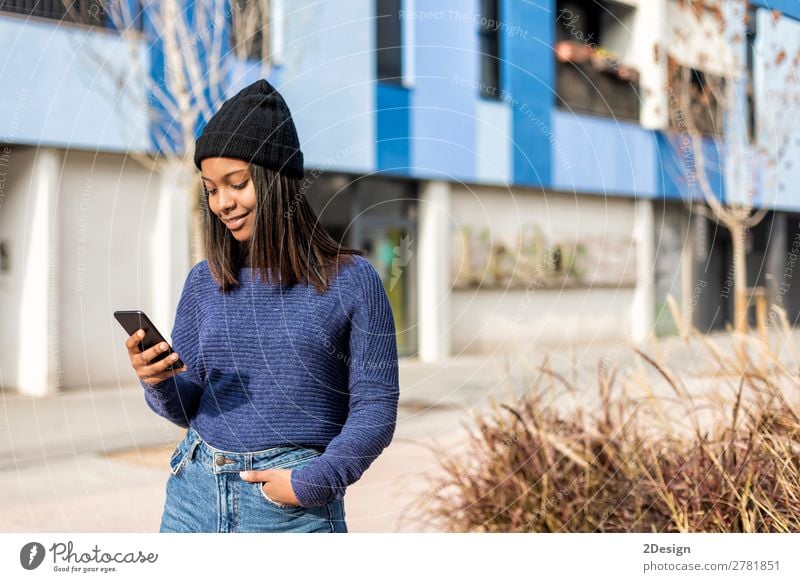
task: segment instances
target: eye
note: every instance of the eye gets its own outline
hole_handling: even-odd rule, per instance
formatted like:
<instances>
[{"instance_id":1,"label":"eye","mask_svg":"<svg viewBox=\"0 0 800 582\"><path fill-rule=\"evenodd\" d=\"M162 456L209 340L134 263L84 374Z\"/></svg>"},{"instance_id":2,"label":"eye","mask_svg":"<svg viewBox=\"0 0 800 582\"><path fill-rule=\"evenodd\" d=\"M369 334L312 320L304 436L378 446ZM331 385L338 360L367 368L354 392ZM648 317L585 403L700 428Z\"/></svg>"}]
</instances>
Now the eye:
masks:
<instances>
[{"instance_id":1,"label":"eye","mask_svg":"<svg viewBox=\"0 0 800 582\"><path fill-rule=\"evenodd\" d=\"M238 190L244 189L248 182L248 180L245 180L245 181L237 185L233 185L234 188Z\"/></svg>"},{"instance_id":2,"label":"eye","mask_svg":"<svg viewBox=\"0 0 800 582\"><path fill-rule=\"evenodd\" d=\"M212 195L216 193L216 188L214 189L208 190L210 189L205 188L206 195Z\"/></svg>"}]
</instances>

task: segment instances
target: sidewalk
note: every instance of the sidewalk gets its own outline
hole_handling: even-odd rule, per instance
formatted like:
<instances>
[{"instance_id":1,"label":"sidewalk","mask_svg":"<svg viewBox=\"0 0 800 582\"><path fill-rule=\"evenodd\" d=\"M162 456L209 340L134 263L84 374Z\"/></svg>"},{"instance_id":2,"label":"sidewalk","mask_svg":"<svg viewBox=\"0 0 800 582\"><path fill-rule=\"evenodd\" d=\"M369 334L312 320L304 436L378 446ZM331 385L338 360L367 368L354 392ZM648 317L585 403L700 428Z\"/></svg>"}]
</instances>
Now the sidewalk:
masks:
<instances>
[{"instance_id":1,"label":"sidewalk","mask_svg":"<svg viewBox=\"0 0 800 582\"><path fill-rule=\"evenodd\" d=\"M39 400L16 395L3 396L1 413L6 430L0 432L0 532L152 532L158 530L168 470L168 459L184 430L155 415L146 405L139 384L118 387L94 387ZM555 349L537 349L530 352L490 356L457 356L442 364L427 364L404 358L400 366L401 396L395 439L358 482L347 489L346 512L350 532L430 531L430 526L419 519L410 504L428 489L428 479L435 475L437 466L430 446L456 454L462 449L469 414L487 408L491 397L506 401L523 392L545 357ZM597 389L592 380L602 358L612 353L622 365L633 360L633 353L623 347L603 346L596 348L562 348L551 358L550 366L580 390L589 403ZM671 359L687 380L702 369L695 348L674 344ZM670 341L647 347L648 353L664 349ZM713 337L725 349L729 348L728 337ZM800 330L792 338L796 350Z\"/></svg>"},{"instance_id":2,"label":"sidewalk","mask_svg":"<svg viewBox=\"0 0 800 582\"><path fill-rule=\"evenodd\" d=\"M100 387L66 392L57 396L41 399L5 394L0 411L6 430L0 432L0 532L145 532L158 531L170 456L185 431L154 414L146 405L139 384L116 387ZM430 446L456 451L463 438L464 409L495 381L485 357L463 358L445 365L429 365L405 359L401 365L401 398L395 439L358 482L349 487L346 498L347 521L351 532L421 531L425 526L409 519L409 504L426 489L425 474L436 469Z\"/></svg>"}]
</instances>

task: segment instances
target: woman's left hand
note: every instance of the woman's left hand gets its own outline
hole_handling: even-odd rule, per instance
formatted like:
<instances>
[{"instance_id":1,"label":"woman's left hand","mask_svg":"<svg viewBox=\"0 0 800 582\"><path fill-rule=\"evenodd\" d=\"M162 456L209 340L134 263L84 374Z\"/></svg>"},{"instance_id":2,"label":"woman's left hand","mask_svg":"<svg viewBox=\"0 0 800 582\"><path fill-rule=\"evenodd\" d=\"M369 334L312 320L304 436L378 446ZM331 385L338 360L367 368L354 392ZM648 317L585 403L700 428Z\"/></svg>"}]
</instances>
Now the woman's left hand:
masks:
<instances>
[{"instance_id":1,"label":"woman's left hand","mask_svg":"<svg viewBox=\"0 0 800 582\"><path fill-rule=\"evenodd\" d=\"M244 471L240 472L240 476L244 481L253 482L262 482L262 489L265 495L271 499L281 504L299 505L299 501L295 495L291 484L291 480L292 469L269 469L260 471Z\"/></svg>"}]
</instances>

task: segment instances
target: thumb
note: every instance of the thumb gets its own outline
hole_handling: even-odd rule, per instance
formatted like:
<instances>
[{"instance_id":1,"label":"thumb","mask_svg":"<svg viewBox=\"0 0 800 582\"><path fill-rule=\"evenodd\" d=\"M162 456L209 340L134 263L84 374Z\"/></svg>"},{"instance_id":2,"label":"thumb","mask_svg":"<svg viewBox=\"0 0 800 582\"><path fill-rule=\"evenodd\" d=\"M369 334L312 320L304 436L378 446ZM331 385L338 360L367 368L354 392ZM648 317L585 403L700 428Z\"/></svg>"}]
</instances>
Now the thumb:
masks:
<instances>
[{"instance_id":1,"label":"thumb","mask_svg":"<svg viewBox=\"0 0 800 582\"><path fill-rule=\"evenodd\" d=\"M271 470L265 470L263 471L239 471L240 478L246 481L251 481L256 482L267 481Z\"/></svg>"}]
</instances>

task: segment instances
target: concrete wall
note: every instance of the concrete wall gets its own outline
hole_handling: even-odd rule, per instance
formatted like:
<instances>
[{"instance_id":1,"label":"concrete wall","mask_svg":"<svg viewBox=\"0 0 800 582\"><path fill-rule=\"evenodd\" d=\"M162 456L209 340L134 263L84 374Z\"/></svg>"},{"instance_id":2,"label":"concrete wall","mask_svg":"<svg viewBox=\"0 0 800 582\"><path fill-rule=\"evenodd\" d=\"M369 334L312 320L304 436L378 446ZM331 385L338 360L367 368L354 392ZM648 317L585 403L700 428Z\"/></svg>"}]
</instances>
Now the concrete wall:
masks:
<instances>
[{"instance_id":1,"label":"concrete wall","mask_svg":"<svg viewBox=\"0 0 800 582\"><path fill-rule=\"evenodd\" d=\"M0 338L0 388L7 390L17 387L22 368L20 342L27 326L34 322L25 322L21 308L25 295L35 293L35 288L26 287L23 276L26 266L26 259L31 241L25 234L31 232L33 217L32 192L35 187L34 175L35 149L24 146L10 146L8 151L1 145L2 160L0 170L3 174L0 204L0 235L10 251L9 261L10 271L0 273L0 320L4 321ZM42 366L42 360L29 362L33 366ZM38 326L33 331L43 332ZM44 342L46 336L38 338Z\"/></svg>"},{"instance_id":2,"label":"concrete wall","mask_svg":"<svg viewBox=\"0 0 800 582\"><path fill-rule=\"evenodd\" d=\"M793 60L800 50L800 21L787 17L774 21L769 10L759 8L757 12L756 61L754 73L757 105L756 112L760 143L774 145L766 148L771 158L777 162L773 170L766 172L762 179L763 194L761 198L767 205L783 210L797 211L800 207L800 166L797 162L800 157L800 141L796 139L797 129L800 125L800 87L797 80L797 70ZM779 65L775 65L780 51L785 51L787 58ZM785 146L777 146L785 140Z\"/></svg>"},{"instance_id":3,"label":"concrete wall","mask_svg":"<svg viewBox=\"0 0 800 582\"><path fill-rule=\"evenodd\" d=\"M681 8L678 0L668 0L666 8L667 30L668 36L664 39L668 53L682 65L705 71L712 74L730 73L735 57L735 52L732 48L728 30L723 26L706 10L699 19L692 15L691 9L687 7Z\"/></svg>"},{"instance_id":4,"label":"concrete wall","mask_svg":"<svg viewBox=\"0 0 800 582\"><path fill-rule=\"evenodd\" d=\"M0 172L5 172L0 203L0 231L10 250L10 272L0 274L0 317L5 322L0 339L0 387L33 395L46 395L65 389L126 384L136 381L123 344L127 335L113 317L114 309L142 309L152 317L163 334L170 336L175 305L168 306L169 320L156 317L155 303L165 294L174 302L170 288L173 280L154 282L151 245L160 186L159 177L131 160L117 154L14 146L7 158L0 159ZM175 273L173 278L182 286L186 273ZM172 251L170 243L162 245L164 254Z\"/></svg>"},{"instance_id":5,"label":"concrete wall","mask_svg":"<svg viewBox=\"0 0 800 582\"><path fill-rule=\"evenodd\" d=\"M449 296L453 354L526 349L531 346L556 345L563 342L578 345L596 341L613 342L630 336L632 328L631 308L635 293L634 286L620 286L573 288L544 288L534 284L522 289L452 289ZM547 240L598 239L610 249L621 247L612 244L612 238L632 240L637 208L632 200L539 192L532 190L453 185L451 195L451 224L490 228L492 237L497 240L512 239L524 224L534 222L540 226ZM632 241L622 252L633 262L637 260Z\"/></svg>"},{"instance_id":6,"label":"concrete wall","mask_svg":"<svg viewBox=\"0 0 800 582\"><path fill-rule=\"evenodd\" d=\"M101 154L72 150L66 154L60 189L60 289L61 353L65 388L123 384L137 381L123 344L127 334L112 316L115 310L141 309L149 315L162 333L169 337L173 323L175 305L165 311L171 314L166 320L154 306L159 295L168 295L172 281L153 281L151 247L160 186L159 177L134 161L115 154ZM187 273L174 273L173 277L181 286ZM170 253L170 244L162 244L164 254Z\"/></svg>"}]
</instances>

